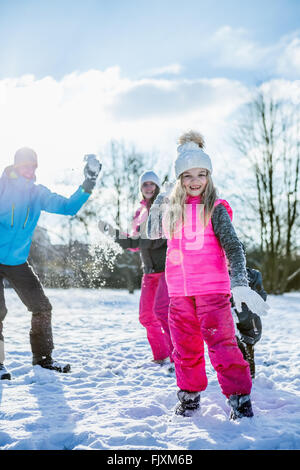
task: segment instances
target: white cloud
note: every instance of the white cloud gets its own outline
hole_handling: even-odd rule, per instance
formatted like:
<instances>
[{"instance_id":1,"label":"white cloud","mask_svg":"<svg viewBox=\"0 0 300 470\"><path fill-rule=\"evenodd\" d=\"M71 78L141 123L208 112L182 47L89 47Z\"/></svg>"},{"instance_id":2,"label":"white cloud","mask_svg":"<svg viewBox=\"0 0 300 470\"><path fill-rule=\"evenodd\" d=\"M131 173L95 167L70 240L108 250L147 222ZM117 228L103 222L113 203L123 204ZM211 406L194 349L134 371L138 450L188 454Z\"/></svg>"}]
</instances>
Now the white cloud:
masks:
<instances>
[{"instance_id":1,"label":"white cloud","mask_svg":"<svg viewBox=\"0 0 300 470\"><path fill-rule=\"evenodd\" d=\"M299 77L300 71L300 31L296 31L280 38L279 40L271 44L263 45L251 37L251 32L241 28L233 28L229 26L224 26L218 30L214 34L206 43L203 53L212 64L219 69L225 68L236 69L242 69L254 71L260 74L263 73L269 76L280 75L284 77L293 79Z\"/></svg>"},{"instance_id":2,"label":"white cloud","mask_svg":"<svg viewBox=\"0 0 300 470\"><path fill-rule=\"evenodd\" d=\"M136 120L142 117L158 116L156 118L178 116L197 110L201 113L208 112L213 107L217 106L221 115L228 114L232 108L245 99L247 95L247 88L239 82L226 79L205 79L189 80L185 79L177 80L154 80L149 79L133 82L129 88L118 95L118 99L113 107L116 116L120 119L131 119Z\"/></svg>"},{"instance_id":3,"label":"white cloud","mask_svg":"<svg viewBox=\"0 0 300 470\"><path fill-rule=\"evenodd\" d=\"M282 54L278 57L277 62L277 69L278 73L285 75L295 76L295 78L300 78L300 38L296 37L289 40L283 49Z\"/></svg>"},{"instance_id":4,"label":"white cloud","mask_svg":"<svg viewBox=\"0 0 300 470\"><path fill-rule=\"evenodd\" d=\"M300 80L295 80L293 81L281 79L274 79L264 83L260 87L261 90L267 94L270 94L275 100L290 101L295 105L300 105Z\"/></svg>"},{"instance_id":5,"label":"white cloud","mask_svg":"<svg viewBox=\"0 0 300 470\"><path fill-rule=\"evenodd\" d=\"M0 127L1 131L0 148L2 168L12 162L14 153L18 147L26 145L32 147L38 152L40 165L38 175L39 181L45 184L51 184L69 169L73 169L71 181L80 181L83 164L82 158L85 153L97 152L104 149L106 145L112 138L135 144L138 149L148 152L157 151L158 157L156 170L172 161L175 155L177 138L185 129L194 128L200 130L206 138L208 152L214 156L216 163L224 166L226 162L225 136L232 115L240 105L249 99L250 90L240 82L226 79L207 79L189 80L176 78L162 79L153 78L132 80L122 76L118 66L103 71L91 70L84 73L75 72L58 81L49 76L39 80L30 75L15 79L7 79L0 81ZM294 96L299 96L299 83L287 81L278 85ZM103 159L104 166L106 158L104 154Z\"/></svg>"},{"instance_id":6,"label":"white cloud","mask_svg":"<svg viewBox=\"0 0 300 470\"><path fill-rule=\"evenodd\" d=\"M261 46L257 43L251 40L247 31L241 28L235 29L229 26L224 26L216 31L211 40L209 41L208 46L211 50L212 63L219 68L227 67L234 68L244 68L251 69L256 68L269 53L269 49Z\"/></svg>"},{"instance_id":7,"label":"white cloud","mask_svg":"<svg viewBox=\"0 0 300 470\"><path fill-rule=\"evenodd\" d=\"M156 68L154 68L144 72L144 76L151 77L156 77L164 75L178 75L183 72L184 69L182 65L176 63L165 66Z\"/></svg>"}]
</instances>

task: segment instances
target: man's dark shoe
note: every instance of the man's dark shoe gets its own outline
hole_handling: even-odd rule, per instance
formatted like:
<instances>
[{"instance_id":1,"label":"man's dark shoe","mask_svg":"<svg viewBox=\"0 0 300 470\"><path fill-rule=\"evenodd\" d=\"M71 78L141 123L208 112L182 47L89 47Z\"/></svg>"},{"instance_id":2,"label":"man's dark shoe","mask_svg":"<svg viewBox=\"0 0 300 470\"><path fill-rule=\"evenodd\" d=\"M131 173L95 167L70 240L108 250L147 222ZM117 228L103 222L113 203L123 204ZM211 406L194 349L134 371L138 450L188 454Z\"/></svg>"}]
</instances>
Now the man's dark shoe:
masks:
<instances>
[{"instance_id":1,"label":"man's dark shoe","mask_svg":"<svg viewBox=\"0 0 300 470\"><path fill-rule=\"evenodd\" d=\"M200 407L200 392L190 392L182 390L179 390L177 394L178 398L180 402L176 407L175 409L175 413L176 415L180 415L185 417L189 417L193 415L195 411L199 409Z\"/></svg>"},{"instance_id":2,"label":"man's dark shoe","mask_svg":"<svg viewBox=\"0 0 300 470\"><path fill-rule=\"evenodd\" d=\"M37 365L41 366L43 368L58 371L56 372L66 373L70 372L71 368L70 364L62 365L56 361L51 358L53 357L49 356L44 357L33 355L33 359L32 363L34 366Z\"/></svg>"},{"instance_id":3,"label":"man's dark shoe","mask_svg":"<svg viewBox=\"0 0 300 470\"><path fill-rule=\"evenodd\" d=\"M4 365L5 364L0 363L0 380L11 380L11 374L9 373Z\"/></svg>"}]
</instances>

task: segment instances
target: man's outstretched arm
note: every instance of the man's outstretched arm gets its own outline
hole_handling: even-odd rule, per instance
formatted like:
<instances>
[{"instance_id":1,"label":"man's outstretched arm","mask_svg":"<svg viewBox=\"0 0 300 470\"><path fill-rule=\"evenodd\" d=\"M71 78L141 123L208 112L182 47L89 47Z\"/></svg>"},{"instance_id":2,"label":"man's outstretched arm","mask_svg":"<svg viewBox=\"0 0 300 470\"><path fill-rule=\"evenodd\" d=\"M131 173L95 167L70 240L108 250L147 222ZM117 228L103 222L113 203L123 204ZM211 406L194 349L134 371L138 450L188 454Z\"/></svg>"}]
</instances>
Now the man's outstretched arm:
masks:
<instances>
[{"instance_id":1,"label":"man's outstretched arm","mask_svg":"<svg viewBox=\"0 0 300 470\"><path fill-rule=\"evenodd\" d=\"M41 209L47 212L73 216L77 213L90 196L94 187L102 165L94 157L91 164L89 160L85 166L84 171L85 180L79 188L68 198L53 192L44 186L40 185L38 187L41 200Z\"/></svg>"}]
</instances>

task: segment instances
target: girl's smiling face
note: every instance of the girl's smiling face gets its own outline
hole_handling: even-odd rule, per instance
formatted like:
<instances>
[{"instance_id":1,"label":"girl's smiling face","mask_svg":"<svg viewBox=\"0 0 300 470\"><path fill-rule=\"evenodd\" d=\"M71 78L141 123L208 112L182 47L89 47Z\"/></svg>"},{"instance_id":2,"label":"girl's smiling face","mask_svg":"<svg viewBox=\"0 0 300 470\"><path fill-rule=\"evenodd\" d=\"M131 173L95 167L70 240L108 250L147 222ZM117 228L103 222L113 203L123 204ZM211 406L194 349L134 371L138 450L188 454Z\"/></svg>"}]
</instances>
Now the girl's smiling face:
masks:
<instances>
[{"instance_id":1,"label":"girl's smiling face","mask_svg":"<svg viewBox=\"0 0 300 470\"><path fill-rule=\"evenodd\" d=\"M200 196L204 191L206 187L207 183L207 170L200 168L193 168L186 171L182 174L182 185L186 190L187 194L191 196Z\"/></svg>"},{"instance_id":2,"label":"girl's smiling face","mask_svg":"<svg viewBox=\"0 0 300 470\"><path fill-rule=\"evenodd\" d=\"M147 199L151 199L154 196L156 188L156 184L152 182L148 181L149 182L144 182L141 188L142 195Z\"/></svg>"}]
</instances>

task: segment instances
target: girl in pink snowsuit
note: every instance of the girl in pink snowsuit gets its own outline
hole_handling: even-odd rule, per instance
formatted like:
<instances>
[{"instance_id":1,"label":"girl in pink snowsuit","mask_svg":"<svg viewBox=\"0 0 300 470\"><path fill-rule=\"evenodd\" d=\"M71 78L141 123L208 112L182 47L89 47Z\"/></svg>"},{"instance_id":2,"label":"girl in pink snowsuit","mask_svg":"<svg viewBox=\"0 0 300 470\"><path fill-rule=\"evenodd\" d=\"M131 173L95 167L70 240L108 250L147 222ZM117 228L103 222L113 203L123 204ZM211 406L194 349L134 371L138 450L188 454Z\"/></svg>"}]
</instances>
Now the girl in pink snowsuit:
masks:
<instances>
[{"instance_id":1,"label":"girl in pink snowsuit","mask_svg":"<svg viewBox=\"0 0 300 470\"><path fill-rule=\"evenodd\" d=\"M116 240L124 249L139 250L142 262L143 274L141 289L139 316L140 323L146 328L147 336L153 355L153 361L160 364L168 362L168 357L172 363L172 352L173 348L169 330L168 320L169 300L168 292L165 277L165 264L167 244L166 239L150 240L146 237L145 229L149 211L152 204L159 192L161 183L157 175L152 171L145 171L140 178L140 189L143 197L133 219L133 229L131 234L125 238L116 237Z\"/></svg>"},{"instance_id":2,"label":"girl in pink snowsuit","mask_svg":"<svg viewBox=\"0 0 300 470\"><path fill-rule=\"evenodd\" d=\"M205 390L207 386L205 367L204 342L206 343L210 360L216 372L222 392L229 400L231 407L231 418L235 419L244 416L253 417L250 395L252 383L248 364L244 359L236 341L230 303L231 291L239 306L244 302L255 311L265 308L262 300L248 285L244 254L231 222L232 210L227 201L218 198L211 178L212 168L210 157L202 151L204 144L202 136L194 131L181 136L175 168L177 181L171 193L159 195L151 208L147 226L147 235L152 239L163 234L168 238L168 245L166 263L166 279L170 298L169 321L171 336L174 348L173 355L177 379L179 403L174 413L189 417L193 411L199 408L200 392ZM230 280L226 263L226 256L230 263L232 276Z\"/></svg>"}]
</instances>

